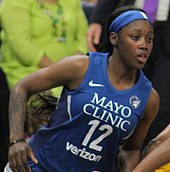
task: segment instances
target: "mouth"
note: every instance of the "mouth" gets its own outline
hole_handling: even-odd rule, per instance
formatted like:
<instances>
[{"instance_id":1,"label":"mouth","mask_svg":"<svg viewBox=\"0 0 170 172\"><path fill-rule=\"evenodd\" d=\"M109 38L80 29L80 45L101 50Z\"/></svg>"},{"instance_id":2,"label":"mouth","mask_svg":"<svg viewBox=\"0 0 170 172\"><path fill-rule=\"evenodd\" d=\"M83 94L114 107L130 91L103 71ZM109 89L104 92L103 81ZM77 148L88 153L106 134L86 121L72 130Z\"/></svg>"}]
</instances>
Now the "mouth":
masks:
<instances>
[{"instance_id":1,"label":"mouth","mask_svg":"<svg viewBox=\"0 0 170 172\"><path fill-rule=\"evenodd\" d=\"M146 63L147 59L147 58L146 54L141 54L137 56L137 58L138 62L142 64Z\"/></svg>"}]
</instances>

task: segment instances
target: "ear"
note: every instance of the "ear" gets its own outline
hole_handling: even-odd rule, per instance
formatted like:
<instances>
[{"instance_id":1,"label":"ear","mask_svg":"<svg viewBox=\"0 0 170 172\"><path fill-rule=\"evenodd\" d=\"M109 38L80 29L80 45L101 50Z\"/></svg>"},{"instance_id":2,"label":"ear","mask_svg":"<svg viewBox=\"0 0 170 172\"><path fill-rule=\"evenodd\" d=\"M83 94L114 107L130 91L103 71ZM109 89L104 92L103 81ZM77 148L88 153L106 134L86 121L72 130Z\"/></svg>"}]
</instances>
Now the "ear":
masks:
<instances>
[{"instance_id":1,"label":"ear","mask_svg":"<svg viewBox=\"0 0 170 172\"><path fill-rule=\"evenodd\" d=\"M118 43L118 37L116 33L115 32L111 32L110 35L110 41L112 45L116 46Z\"/></svg>"}]
</instances>

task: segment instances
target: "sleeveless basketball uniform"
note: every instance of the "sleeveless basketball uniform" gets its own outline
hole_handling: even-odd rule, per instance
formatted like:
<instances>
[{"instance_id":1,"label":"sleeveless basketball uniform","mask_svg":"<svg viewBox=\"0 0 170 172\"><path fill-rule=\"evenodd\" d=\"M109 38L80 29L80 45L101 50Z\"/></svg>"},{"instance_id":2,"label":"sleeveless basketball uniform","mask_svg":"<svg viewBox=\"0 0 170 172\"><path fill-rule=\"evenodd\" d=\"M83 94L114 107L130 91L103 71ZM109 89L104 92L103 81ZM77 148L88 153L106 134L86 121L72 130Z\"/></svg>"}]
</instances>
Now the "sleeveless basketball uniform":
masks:
<instances>
[{"instance_id":1,"label":"sleeveless basketball uniform","mask_svg":"<svg viewBox=\"0 0 170 172\"><path fill-rule=\"evenodd\" d=\"M146 103L152 87L151 83L147 80L142 71L139 71L139 77L135 85L131 88L127 90L116 90L111 84L109 80L107 71L108 53L89 53L90 59L89 66L83 81L79 87L76 90L70 91L64 87L62 94L57 107L50 119L48 124L40 129L30 140L30 144L39 162L39 166L37 166L30 161L29 162L33 172L45 171L52 172L91 172L94 170L102 172L113 172L115 167L115 161L118 149L119 146L123 139L127 138L134 130L138 123L144 110Z\"/></svg>"}]
</instances>

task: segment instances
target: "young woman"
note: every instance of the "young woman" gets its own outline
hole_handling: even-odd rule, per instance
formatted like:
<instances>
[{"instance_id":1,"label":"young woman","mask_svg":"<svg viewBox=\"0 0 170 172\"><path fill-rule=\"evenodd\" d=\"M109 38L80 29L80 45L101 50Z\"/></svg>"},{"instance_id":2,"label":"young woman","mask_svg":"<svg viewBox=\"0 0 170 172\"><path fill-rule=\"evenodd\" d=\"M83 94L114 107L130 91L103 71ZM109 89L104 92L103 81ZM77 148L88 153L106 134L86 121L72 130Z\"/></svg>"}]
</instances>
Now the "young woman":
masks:
<instances>
[{"instance_id":1,"label":"young woman","mask_svg":"<svg viewBox=\"0 0 170 172\"><path fill-rule=\"evenodd\" d=\"M159 107L159 96L141 70L144 66L152 50L154 33L152 26L146 14L138 9L124 8L118 10L111 14L106 26L107 32L105 53L89 53L88 55L67 57L50 66L37 71L23 79L16 85L11 94L9 107L10 125L10 137L9 160L10 168L14 171L28 171L39 172L46 171L55 172L59 171L66 172L90 172L94 171L107 172L111 172L115 171L118 149L121 143L120 152L118 158L121 170L131 172L134 167L139 162L140 156L140 148L150 125L155 117ZM31 95L56 87L63 85L64 87L56 109L51 116L47 125L44 126L33 135L28 145L24 140L24 125L27 103Z\"/></svg>"}]
</instances>

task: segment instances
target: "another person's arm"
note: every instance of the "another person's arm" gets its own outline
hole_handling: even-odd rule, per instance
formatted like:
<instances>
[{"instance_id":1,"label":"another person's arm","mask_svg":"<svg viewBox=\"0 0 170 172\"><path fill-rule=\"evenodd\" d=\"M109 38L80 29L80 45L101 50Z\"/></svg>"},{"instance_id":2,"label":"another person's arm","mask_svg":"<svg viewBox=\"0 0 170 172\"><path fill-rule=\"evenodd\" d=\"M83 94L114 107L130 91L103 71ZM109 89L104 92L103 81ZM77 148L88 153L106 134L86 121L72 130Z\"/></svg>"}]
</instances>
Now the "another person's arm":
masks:
<instances>
[{"instance_id":1,"label":"another person's arm","mask_svg":"<svg viewBox=\"0 0 170 172\"><path fill-rule=\"evenodd\" d=\"M132 135L126 140L124 142L120 148L119 154L118 157L118 161L120 168L122 171L123 172L132 172L132 171L134 168L139 162L141 158L141 147L144 139L148 131L149 127L156 116L159 106L159 97L157 93L153 88L148 99L144 113L141 119Z\"/></svg>"},{"instance_id":2,"label":"another person's arm","mask_svg":"<svg viewBox=\"0 0 170 172\"><path fill-rule=\"evenodd\" d=\"M170 162L170 123L157 137L152 140L151 141L146 148L145 150L144 148L144 155L143 153L144 158L137 166L133 171L134 172L141 172L146 171L144 172L149 172L153 171L157 169L161 166L169 162Z\"/></svg>"}]
</instances>

